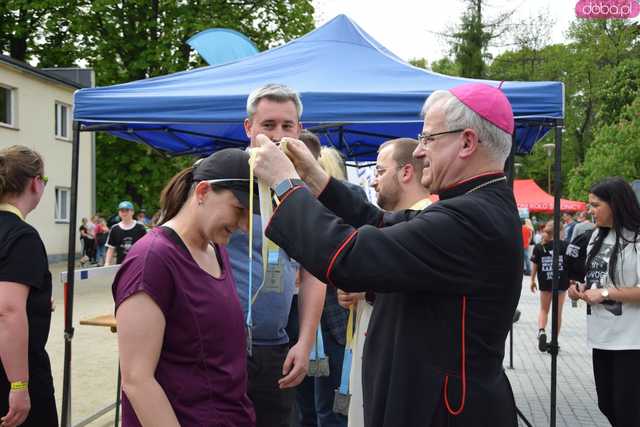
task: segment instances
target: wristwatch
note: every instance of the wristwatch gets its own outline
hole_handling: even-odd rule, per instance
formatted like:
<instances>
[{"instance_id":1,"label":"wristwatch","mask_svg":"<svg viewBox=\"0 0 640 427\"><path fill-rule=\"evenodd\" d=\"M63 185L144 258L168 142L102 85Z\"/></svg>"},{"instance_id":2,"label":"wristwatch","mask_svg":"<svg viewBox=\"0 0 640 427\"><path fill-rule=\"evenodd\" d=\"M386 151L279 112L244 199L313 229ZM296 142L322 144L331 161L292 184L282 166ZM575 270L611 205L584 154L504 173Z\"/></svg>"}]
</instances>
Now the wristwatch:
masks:
<instances>
[{"instance_id":1,"label":"wristwatch","mask_svg":"<svg viewBox=\"0 0 640 427\"><path fill-rule=\"evenodd\" d=\"M606 299L609 297L609 293L608 289L605 289L601 291L601 296Z\"/></svg>"},{"instance_id":2,"label":"wristwatch","mask_svg":"<svg viewBox=\"0 0 640 427\"><path fill-rule=\"evenodd\" d=\"M276 196L280 199L290 190L295 187L304 185L304 182L300 179L290 179L290 178L282 181L275 186L274 191Z\"/></svg>"}]
</instances>

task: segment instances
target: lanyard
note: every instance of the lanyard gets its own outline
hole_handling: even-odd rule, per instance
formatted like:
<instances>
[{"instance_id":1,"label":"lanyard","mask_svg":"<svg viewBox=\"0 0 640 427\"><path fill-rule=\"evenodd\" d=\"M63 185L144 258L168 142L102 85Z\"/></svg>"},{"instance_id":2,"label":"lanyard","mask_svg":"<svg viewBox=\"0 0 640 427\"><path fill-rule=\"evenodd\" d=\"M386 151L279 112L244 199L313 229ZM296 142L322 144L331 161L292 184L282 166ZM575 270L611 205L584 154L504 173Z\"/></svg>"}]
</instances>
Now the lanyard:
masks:
<instances>
[{"instance_id":1,"label":"lanyard","mask_svg":"<svg viewBox=\"0 0 640 427\"><path fill-rule=\"evenodd\" d=\"M15 206L8 203L1 203L0 206L0 210L10 212L14 214L19 217L23 222L25 219L23 216L21 211L16 207Z\"/></svg>"},{"instance_id":2,"label":"lanyard","mask_svg":"<svg viewBox=\"0 0 640 427\"><path fill-rule=\"evenodd\" d=\"M248 246L249 256L249 271L246 324L247 330L247 349L251 356L253 322L252 317L252 306L265 283L267 268L267 264L269 260L275 257L276 264L279 253L279 247L264 235L268 222L272 215L273 209L271 198L271 192L269 186L261 180L258 180L259 200L261 216L262 248L262 265L263 269L262 282L253 296L253 236L254 225L253 218L254 194L254 170L256 153L255 149L250 151L249 166L249 242Z\"/></svg>"},{"instance_id":3,"label":"lanyard","mask_svg":"<svg viewBox=\"0 0 640 427\"><path fill-rule=\"evenodd\" d=\"M353 334L354 310L354 306L352 305L349 310L349 315L347 323L345 351L344 353L341 377L341 382L339 388L339 392L344 395L349 395L349 382L352 359Z\"/></svg>"},{"instance_id":4,"label":"lanyard","mask_svg":"<svg viewBox=\"0 0 640 427\"><path fill-rule=\"evenodd\" d=\"M315 361L325 359L326 355L324 349L323 338L320 325L319 323L317 330L315 343L311 350L310 355L310 359Z\"/></svg>"}]
</instances>

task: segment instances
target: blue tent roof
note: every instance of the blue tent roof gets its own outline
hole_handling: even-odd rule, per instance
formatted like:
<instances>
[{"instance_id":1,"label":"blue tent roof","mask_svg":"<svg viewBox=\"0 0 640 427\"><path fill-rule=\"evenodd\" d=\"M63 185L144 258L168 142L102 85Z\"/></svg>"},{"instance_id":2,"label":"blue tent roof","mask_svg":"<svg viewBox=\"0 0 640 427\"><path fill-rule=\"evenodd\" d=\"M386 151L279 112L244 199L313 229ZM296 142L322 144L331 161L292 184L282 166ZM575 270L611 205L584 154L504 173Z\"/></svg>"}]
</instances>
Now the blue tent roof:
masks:
<instances>
[{"instance_id":1,"label":"blue tent roof","mask_svg":"<svg viewBox=\"0 0 640 427\"><path fill-rule=\"evenodd\" d=\"M323 26L282 46L236 61L124 84L78 90L75 95L74 119L85 125L97 125L125 139L146 143L160 150L173 154L206 153L228 146L244 146L248 143L241 123L246 115L246 98L253 89L268 83L283 83L300 92L304 106L302 120L305 127L315 129L322 135L323 143L332 143L349 155L351 159L370 160L375 158L377 146L388 137L417 136L423 123L419 113L426 98L436 89L447 89L471 80L442 75L411 66L382 46L346 16L340 15ZM564 118L563 84L559 82L505 82L502 87L511 102L518 123L516 137L519 152L529 152L534 142L544 134L553 120ZM499 82L483 81L497 86Z\"/></svg>"}]
</instances>

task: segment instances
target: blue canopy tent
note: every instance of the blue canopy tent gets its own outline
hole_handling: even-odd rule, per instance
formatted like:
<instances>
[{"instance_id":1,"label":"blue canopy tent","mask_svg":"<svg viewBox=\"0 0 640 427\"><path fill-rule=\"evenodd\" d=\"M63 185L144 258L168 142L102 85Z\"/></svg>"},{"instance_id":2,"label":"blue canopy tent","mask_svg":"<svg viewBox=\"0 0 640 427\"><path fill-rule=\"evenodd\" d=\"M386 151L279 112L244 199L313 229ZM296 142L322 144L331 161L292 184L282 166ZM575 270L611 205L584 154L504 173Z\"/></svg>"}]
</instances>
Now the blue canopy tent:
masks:
<instances>
[{"instance_id":1,"label":"blue canopy tent","mask_svg":"<svg viewBox=\"0 0 640 427\"><path fill-rule=\"evenodd\" d=\"M325 144L333 144L352 160L374 160L379 144L390 137L415 136L421 131L422 122L419 112L424 101L434 90L451 88L463 82L473 80L446 76L415 67L403 61L377 42L346 16L340 15L325 25L306 35L279 47L232 62L114 86L83 89L76 93L74 103L74 119L87 130L106 130L127 140L146 143L158 150L172 154L207 154L220 148L231 146L245 146L248 142L242 126L246 113L246 97L253 89L270 82L284 83L300 92L304 106L302 120L305 126L319 131ZM536 140L542 137L557 119L563 119L563 85L559 82L505 82L502 87L512 104L517 123L516 140L518 153L528 153ZM484 81L492 85L499 85L494 81Z\"/></svg>"},{"instance_id":2,"label":"blue canopy tent","mask_svg":"<svg viewBox=\"0 0 640 427\"><path fill-rule=\"evenodd\" d=\"M65 309L65 361L63 388L62 425L68 425L70 405L70 373L73 303L76 207L77 196L79 131L106 131L127 140L143 143L170 155L204 155L221 148L246 146L248 141L243 128L248 93L265 83L283 83L299 91L304 105L302 120L306 128L314 130L325 144L335 145L352 161L370 161L375 159L378 146L385 140L396 137L415 137L422 128L421 108L426 98L435 90L451 88L464 82L479 81L496 86L501 82L476 80L446 76L415 67L405 62L376 41L346 16L340 15L323 26L282 46L231 62L113 86L83 89L76 92L74 99L73 165L68 267ZM536 142L552 128L556 129L556 164L559 169L560 129L564 115L564 88L561 82L506 82L501 86L512 104L516 123L513 153L528 153ZM557 168L556 185L560 182Z\"/></svg>"}]
</instances>

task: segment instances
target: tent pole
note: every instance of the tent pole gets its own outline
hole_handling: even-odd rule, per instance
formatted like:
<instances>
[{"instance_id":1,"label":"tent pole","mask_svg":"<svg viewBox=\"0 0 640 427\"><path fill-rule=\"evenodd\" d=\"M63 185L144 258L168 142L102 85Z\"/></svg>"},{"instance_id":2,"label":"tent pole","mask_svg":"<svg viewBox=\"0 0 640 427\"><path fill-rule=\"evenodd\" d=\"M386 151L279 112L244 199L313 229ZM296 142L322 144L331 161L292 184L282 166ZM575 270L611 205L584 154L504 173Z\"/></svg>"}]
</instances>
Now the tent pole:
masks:
<instances>
[{"instance_id":1,"label":"tent pole","mask_svg":"<svg viewBox=\"0 0 640 427\"><path fill-rule=\"evenodd\" d=\"M516 146L515 129L512 138L512 143L509 155L505 163L504 170L509 186L513 187L513 182L515 178L515 167L514 169L515 160Z\"/></svg>"},{"instance_id":2,"label":"tent pole","mask_svg":"<svg viewBox=\"0 0 640 427\"><path fill-rule=\"evenodd\" d=\"M553 272L552 289L552 336L550 344L548 346L548 351L551 355L551 374L550 407L550 427L556 427L557 358L558 350L558 296L559 274L560 222L560 199L562 188L561 161L562 125L558 123L554 126L555 134L555 155L554 178L554 223L553 260L552 268Z\"/></svg>"},{"instance_id":3,"label":"tent pole","mask_svg":"<svg viewBox=\"0 0 640 427\"><path fill-rule=\"evenodd\" d=\"M507 181L510 187L513 188L513 184L515 177L515 168L514 166L515 162L516 142L515 131L515 127L512 136L512 143L509 155L505 163L505 173L507 177ZM514 370L513 361L513 320L511 323L509 334L509 368ZM517 306L516 309L517 312ZM515 313L514 316L515 319Z\"/></svg>"},{"instance_id":4,"label":"tent pole","mask_svg":"<svg viewBox=\"0 0 640 427\"><path fill-rule=\"evenodd\" d=\"M73 126L72 159L71 191L69 233L67 267L67 281L64 285L64 321L65 325L64 334L65 343L64 356L63 383L63 391L61 417L62 427L71 427L71 422L70 412L71 408L71 342L74 332L72 319L73 313L73 305L75 270L76 231L77 215L78 181L79 157L79 150L80 126L78 122L74 121Z\"/></svg>"}]
</instances>

